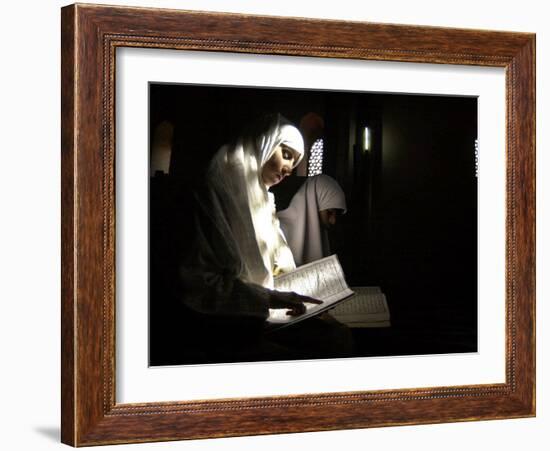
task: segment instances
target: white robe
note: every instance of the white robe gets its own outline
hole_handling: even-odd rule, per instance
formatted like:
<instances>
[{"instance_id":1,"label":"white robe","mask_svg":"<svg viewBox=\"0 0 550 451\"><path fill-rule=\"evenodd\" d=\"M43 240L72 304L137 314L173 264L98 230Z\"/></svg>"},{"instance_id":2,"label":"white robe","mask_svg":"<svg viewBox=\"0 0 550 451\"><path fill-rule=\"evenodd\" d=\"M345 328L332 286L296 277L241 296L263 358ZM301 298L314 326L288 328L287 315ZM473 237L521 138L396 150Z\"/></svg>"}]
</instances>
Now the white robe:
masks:
<instances>
[{"instance_id":1,"label":"white robe","mask_svg":"<svg viewBox=\"0 0 550 451\"><path fill-rule=\"evenodd\" d=\"M280 224L293 255L295 262L298 266L311 262L330 255L330 249L327 232L322 226L319 217L319 211L330 209L338 209L346 211L345 195L342 189L334 179L327 175L321 174L307 179L293 197L287 209L278 212Z\"/></svg>"},{"instance_id":2,"label":"white robe","mask_svg":"<svg viewBox=\"0 0 550 451\"><path fill-rule=\"evenodd\" d=\"M289 271L296 267L292 254L281 231L275 209L273 195L269 193L261 178L262 167L272 156L278 145L284 144L302 156L304 151L302 137L299 130L278 114L258 132L252 131L239 138L235 144L223 146L212 159L206 175L206 183L202 192L195 196L199 211L195 218L197 233L195 239L195 255L183 265L181 274L185 289L185 303L196 311L226 315L267 313L267 303L253 305L263 296L260 287L272 289L274 271Z\"/></svg>"}]
</instances>

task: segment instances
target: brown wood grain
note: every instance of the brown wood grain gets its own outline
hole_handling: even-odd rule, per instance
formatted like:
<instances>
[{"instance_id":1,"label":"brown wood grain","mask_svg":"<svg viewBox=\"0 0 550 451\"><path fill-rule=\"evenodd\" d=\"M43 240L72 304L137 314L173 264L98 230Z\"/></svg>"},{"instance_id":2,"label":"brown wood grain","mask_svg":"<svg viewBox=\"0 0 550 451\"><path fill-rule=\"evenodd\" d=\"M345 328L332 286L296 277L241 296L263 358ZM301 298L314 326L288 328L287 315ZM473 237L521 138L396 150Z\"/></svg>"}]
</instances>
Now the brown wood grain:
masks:
<instances>
[{"instance_id":1,"label":"brown wood grain","mask_svg":"<svg viewBox=\"0 0 550 451\"><path fill-rule=\"evenodd\" d=\"M62 258L61 277L61 290L62 312L61 325L61 354L62 358L61 379L62 392L61 407L62 416L61 421L61 438L64 443L75 444L74 433L76 428L74 410L76 400L75 395L76 386L74 377L75 352L74 354L75 335L74 320L76 313L74 306L74 249L75 245L74 224L74 161L75 152L74 139L74 116L75 112L74 103L75 96L74 89L75 79L74 38L74 9L68 8L62 10L62 25L61 36L63 45L61 55L62 89L61 174L62 178L61 193L61 254Z\"/></svg>"},{"instance_id":2,"label":"brown wood grain","mask_svg":"<svg viewBox=\"0 0 550 451\"><path fill-rule=\"evenodd\" d=\"M62 401L62 442L75 446L338 429L534 416L535 412L535 40L534 34L305 19L178 11L77 4L62 8ZM506 359L507 375L505 384L391 390L205 401L184 401L142 404L117 404L115 397L115 294L114 87L115 49L126 46L272 54L505 67L507 104L506 265Z\"/></svg>"}]
</instances>

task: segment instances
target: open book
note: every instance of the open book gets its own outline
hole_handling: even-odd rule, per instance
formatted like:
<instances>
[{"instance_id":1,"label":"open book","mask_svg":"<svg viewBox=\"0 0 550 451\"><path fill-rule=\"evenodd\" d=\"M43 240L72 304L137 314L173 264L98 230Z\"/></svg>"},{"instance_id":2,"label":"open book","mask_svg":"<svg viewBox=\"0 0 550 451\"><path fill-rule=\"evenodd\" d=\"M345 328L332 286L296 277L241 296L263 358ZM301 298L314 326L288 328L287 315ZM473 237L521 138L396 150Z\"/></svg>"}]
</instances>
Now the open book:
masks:
<instances>
[{"instance_id":1,"label":"open book","mask_svg":"<svg viewBox=\"0 0 550 451\"><path fill-rule=\"evenodd\" d=\"M349 327L355 328L378 327L390 327L390 314L386 298L379 287L353 287L355 295L346 302L338 305L330 311L330 315L340 322L345 324Z\"/></svg>"},{"instance_id":2,"label":"open book","mask_svg":"<svg viewBox=\"0 0 550 451\"><path fill-rule=\"evenodd\" d=\"M316 315L334 307L338 303L350 297L355 293L348 286L345 280L343 271L336 254L299 267L295 270L281 275L275 278L274 288L278 291L291 291L323 301L321 305L305 303L306 311L303 315L290 316L287 309L270 309L270 314L267 320L271 329L290 325Z\"/></svg>"}]
</instances>

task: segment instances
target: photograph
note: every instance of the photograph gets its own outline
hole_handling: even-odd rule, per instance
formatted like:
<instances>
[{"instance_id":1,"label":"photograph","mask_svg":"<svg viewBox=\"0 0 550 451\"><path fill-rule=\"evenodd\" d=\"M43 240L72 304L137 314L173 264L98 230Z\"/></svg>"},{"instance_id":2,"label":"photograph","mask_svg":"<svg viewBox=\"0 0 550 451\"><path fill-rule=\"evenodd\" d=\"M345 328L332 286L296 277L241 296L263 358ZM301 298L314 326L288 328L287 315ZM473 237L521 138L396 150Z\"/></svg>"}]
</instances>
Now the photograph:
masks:
<instances>
[{"instance_id":1,"label":"photograph","mask_svg":"<svg viewBox=\"0 0 550 451\"><path fill-rule=\"evenodd\" d=\"M478 97L403 93L161 83L150 81L148 88L149 140L149 322L149 366L160 366L269 361L467 353L478 351Z\"/></svg>"}]
</instances>

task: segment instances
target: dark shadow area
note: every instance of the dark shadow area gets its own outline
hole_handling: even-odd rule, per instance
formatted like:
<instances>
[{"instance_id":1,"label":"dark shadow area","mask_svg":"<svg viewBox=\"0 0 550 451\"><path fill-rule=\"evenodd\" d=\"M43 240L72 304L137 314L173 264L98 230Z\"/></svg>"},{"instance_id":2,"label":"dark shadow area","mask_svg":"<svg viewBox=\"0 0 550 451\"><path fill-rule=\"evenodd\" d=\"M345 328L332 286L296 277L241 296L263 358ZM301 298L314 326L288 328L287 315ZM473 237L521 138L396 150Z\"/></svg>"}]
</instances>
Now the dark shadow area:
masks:
<instances>
[{"instance_id":1,"label":"dark shadow area","mask_svg":"<svg viewBox=\"0 0 550 451\"><path fill-rule=\"evenodd\" d=\"M391 315L391 327L352 329L353 351L336 357L355 357L477 352L477 185L475 143L477 136L477 98L468 97L409 95L151 84L150 89L150 148L156 148L161 124L170 124L169 144L170 150L165 172L152 170L149 189L150 321L150 365L294 359L327 357L304 353L293 355L271 343L264 346L261 329L253 323L235 329L229 321L212 322L189 311L179 301L178 267L193 242L193 192L202 181L207 164L220 146L234 139L246 124L265 112L279 112L301 129L307 149L318 139L323 139L322 172L336 179L346 194L348 211L329 235L333 251L339 257L349 286L379 286L386 296ZM307 175L307 160L293 175L273 188L278 210L286 208ZM258 345L258 352L241 355L227 351L244 343ZM320 341L324 332L313 324L296 327L296 335L303 326L309 334L313 329ZM197 330L208 331L208 339L197 338Z\"/></svg>"}]
</instances>

